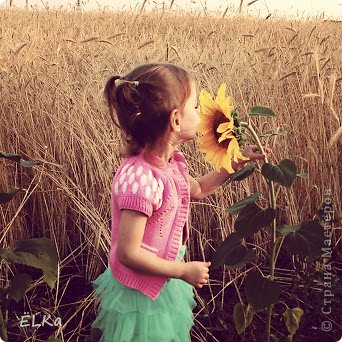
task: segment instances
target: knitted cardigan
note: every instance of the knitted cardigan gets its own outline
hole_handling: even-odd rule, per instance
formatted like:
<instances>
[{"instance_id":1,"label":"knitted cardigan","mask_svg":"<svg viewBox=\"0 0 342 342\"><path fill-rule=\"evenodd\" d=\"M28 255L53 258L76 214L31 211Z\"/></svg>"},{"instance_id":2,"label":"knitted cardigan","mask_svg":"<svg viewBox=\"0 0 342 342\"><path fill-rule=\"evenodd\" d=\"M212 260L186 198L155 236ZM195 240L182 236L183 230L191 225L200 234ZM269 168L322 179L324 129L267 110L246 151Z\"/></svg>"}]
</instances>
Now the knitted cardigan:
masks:
<instances>
[{"instance_id":1,"label":"knitted cardigan","mask_svg":"<svg viewBox=\"0 0 342 342\"><path fill-rule=\"evenodd\" d=\"M112 213L111 246L108 258L108 265L114 277L125 286L136 289L152 299L156 300L161 290L167 281L168 277L150 275L128 268L120 262L117 253L117 246L121 209L129 209L144 212L148 216L142 241L141 248L163 259L174 261L178 255L181 233L184 226L182 244L185 244L189 236L187 220L189 213L190 187L188 169L186 160L180 151L175 151L169 163L156 156L148 158L144 156L145 150L141 149L138 155L126 157L123 161L116 172L112 185L111 209Z\"/></svg>"}]
</instances>

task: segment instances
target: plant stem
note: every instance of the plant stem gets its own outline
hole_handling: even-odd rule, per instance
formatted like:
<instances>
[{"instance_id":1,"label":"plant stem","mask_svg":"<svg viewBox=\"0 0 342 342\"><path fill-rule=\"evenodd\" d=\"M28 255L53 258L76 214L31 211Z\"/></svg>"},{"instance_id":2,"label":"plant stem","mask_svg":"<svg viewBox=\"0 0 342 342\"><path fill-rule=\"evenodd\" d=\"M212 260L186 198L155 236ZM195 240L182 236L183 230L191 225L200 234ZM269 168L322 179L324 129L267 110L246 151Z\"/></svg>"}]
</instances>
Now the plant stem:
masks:
<instances>
[{"instance_id":1,"label":"plant stem","mask_svg":"<svg viewBox=\"0 0 342 342\"><path fill-rule=\"evenodd\" d=\"M274 280L275 259L275 255L276 233L276 217L272 222L271 238L270 245L270 280ZM245 122L240 122L241 127L248 129L261 152L265 155L265 161L267 164L268 159L258 136L251 125ZM270 333L272 316L273 304L268 307L267 317L266 336L266 342L270 342ZM267 181L268 186L270 194L271 208L276 209L276 200L274 188L274 183L271 181Z\"/></svg>"},{"instance_id":2,"label":"plant stem","mask_svg":"<svg viewBox=\"0 0 342 342\"><path fill-rule=\"evenodd\" d=\"M6 327L6 325L4 321L2 313L2 309L0 305L0 338L4 339L4 341L7 341L8 339Z\"/></svg>"}]
</instances>

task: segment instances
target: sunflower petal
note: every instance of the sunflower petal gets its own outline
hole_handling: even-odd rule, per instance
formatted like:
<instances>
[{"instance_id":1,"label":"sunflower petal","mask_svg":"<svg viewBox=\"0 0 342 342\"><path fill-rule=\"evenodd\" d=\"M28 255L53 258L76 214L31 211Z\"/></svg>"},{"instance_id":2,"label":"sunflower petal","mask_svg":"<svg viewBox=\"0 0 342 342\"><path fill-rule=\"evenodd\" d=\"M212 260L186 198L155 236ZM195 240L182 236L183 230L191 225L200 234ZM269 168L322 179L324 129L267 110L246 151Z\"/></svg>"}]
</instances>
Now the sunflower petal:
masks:
<instances>
[{"instance_id":1,"label":"sunflower petal","mask_svg":"<svg viewBox=\"0 0 342 342\"><path fill-rule=\"evenodd\" d=\"M231 128L230 126L232 125L228 122L223 122L225 123L222 123L218 126L216 130L218 133L222 133L226 131Z\"/></svg>"},{"instance_id":2,"label":"sunflower petal","mask_svg":"<svg viewBox=\"0 0 342 342\"><path fill-rule=\"evenodd\" d=\"M201 112L208 115L214 115L217 110L219 110L219 106L218 105L212 98L210 94L210 93L205 90L201 90L200 95L199 97L200 101Z\"/></svg>"},{"instance_id":3,"label":"sunflower petal","mask_svg":"<svg viewBox=\"0 0 342 342\"><path fill-rule=\"evenodd\" d=\"M205 100L207 99L212 100L212 97L210 93L204 89L202 89L200 93L200 99Z\"/></svg>"},{"instance_id":4,"label":"sunflower petal","mask_svg":"<svg viewBox=\"0 0 342 342\"><path fill-rule=\"evenodd\" d=\"M219 144L222 140L223 141L227 139L235 139L235 137L232 130L227 130L229 131L224 132L218 140Z\"/></svg>"},{"instance_id":5,"label":"sunflower petal","mask_svg":"<svg viewBox=\"0 0 342 342\"><path fill-rule=\"evenodd\" d=\"M236 171L233 169L231 164L232 164L230 159L226 158L222 166L223 167L230 173L234 173Z\"/></svg>"},{"instance_id":6,"label":"sunflower petal","mask_svg":"<svg viewBox=\"0 0 342 342\"><path fill-rule=\"evenodd\" d=\"M231 160L233 156L234 150L234 139L231 139L231 140L228 146L226 154L227 159Z\"/></svg>"},{"instance_id":7,"label":"sunflower petal","mask_svg":"<svg viewBox=\"0 0 342 342\"><path fill-rule=\"evenodd\" d=\"M233 121L231 113L233 112L234 108L234 107L230 105L230 101L231 100L227 99L222 103L220 103L220 106L221 110L225 116L226 116L230 123L231 122L233 125Z\"/></svg>"},{"instance_id":8,"label":"sunflower petal","mask_svg":"<svg viewBox=\"0 0 342 342\"><path fill-rule=\"evenodd\" d=\"M222 149L220 149L214 154L213 159L213 163L217 172L220 172L222 161L223 163L224 157L224 150Z\"/></svg>"},{"instance_id":9,"label":"sunflower petal","mask_svg":"<svg viewBox=\"0 0 342 342\"><path fill-rule=\"evenodd\" d=\"M216 101L224 115L230 120L232 120L231 114L234 108L231 105L231 99L228 95L227 98L225 94L226 92L226 84L224 83L222 83L219 88L218 91L215 101Z\"/></svg>"},{"instance_id":10,"label":"sunflower petal","mask_svg":"<svg viewBox=\"0 0 342 342\"><path fill-rule=\"evenodd\" d=\"M220 104L222 101L223 103L226 97L225 95L226 91L226 83L222 83L219 88L218 91L217 95L215 100Z\"/></svg>"},{"instance_id":11,"label":"sunflower petal","mask_svg":"<svg viewBox=\"0 0 342 342\"><path fill-rule=\"evenodd\" d=\"M228 138L228 137L222 134L220 138L218 139L218 143L220 143Z\"/></svg>"},{"instance_id":12,"label":"sunflower petal","mask_svg":"<svg viewBox=\"0 0 342 342\"><path fill-rule=\"evenodd\" d=\"M210 130L213 124L212 120L206 120L201 119L199 124L198 126L198 130L202 132L204 132Z\"/></svg>"},{"instance_id":13,"label":"sunflower petal","mask_svg":"<svg viewBox=\"0 0 342 342\"><path fill-rule=\"evenodd\" d=\"M233 160L236 162L238 162L238 159L241 153L240 152L238 143L236 139L234 139L232 140L233 148Z\"/></svg>"},{"instance_id":14,"label":"sunflower petal","mask_svg":"<svg viewBox=\"0 0 342 342\"><path fill-rule=\"evenodd\" d=\"M244 156L240 153L238 158L242 160L249 161L250 159L251 158L247 157Z\"/></svg>"},{"instance_id":15,"label":"sunflower petal","mask_svg":"<svg viewBox=\"0 0 342 342\"><path fill-rule=\"evenodd\" d=\"M231 136L230 136L226 134L224 132L218 140L218 143L220 143L225 140L227 139L231 139Z\"/></svg>"}]
</instances>

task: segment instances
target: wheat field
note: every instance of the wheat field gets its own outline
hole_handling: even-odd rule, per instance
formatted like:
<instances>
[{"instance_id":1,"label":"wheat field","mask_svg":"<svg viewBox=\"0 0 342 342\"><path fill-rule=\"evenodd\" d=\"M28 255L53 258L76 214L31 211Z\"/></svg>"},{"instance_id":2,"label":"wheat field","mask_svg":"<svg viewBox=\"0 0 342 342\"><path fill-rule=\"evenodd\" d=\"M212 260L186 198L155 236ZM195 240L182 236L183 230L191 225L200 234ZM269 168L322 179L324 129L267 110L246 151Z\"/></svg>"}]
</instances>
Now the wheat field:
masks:
<instances>
[{"instance_id":1,"label":"wheat field","mask_svg":"<svg viewBox=\"0 0 342 342\"><path fill-rule=\"evenodd\" d=\"M119 162L120 134L112 124L103 99L102 91L107 78L113 74L124 74L136 65L148 62L172 62L188 69L196 78L199 90L204 88L215 94L220 84L226 81L234 104L243 118L254 105L266 105L277 113L276 119L264 118L252 119L256 130L260 134L286 131L287 134L263 139L263 143L271 147L270 161L275 163L287 158L294 160L300 171L308 174L308 179L297 179L292 189L279 193L279 221L295 224L313 218L322 202L324 189L331 189L335 213L341 213L341 174L342 23L315 19L302 21L280 19L264 20L240 16L210 17L193 13L152 12L132 13L41 11L28 11L0 9L0 55L0 150L19 153L24 157L44 161L43 165L32 170L21 170L6 162L0 163L0 187L4 192L16 185L28 189L0 210L1 246L11 246L14 240L44 236L56 241L61 262L59 271L73 267L72 274L80 275L89 281L94 279L107 265L106 255L110 245L110 212L109 201L111 180ZM232 229L232 219L226 212L226 208L260 188L267 189L259 174L239 183L227 184L208 198L191 204L190 233L187 258L191 260L207 260L217 245ZM198 178L212 170L199 151L197 141L192 141L181 148L188 160L191 176ZM91 310L93 302L87 297L78 302L78 311ZM212 282L211 296L216 286L223 287L229 275L225 274ZM268 234L261 233L256 236L254 243L267 247ZM211 302L221 307L225 299L224 293ZM200 291L196 295L201 309L209 298L202 298ZM81 328L77 325L68 337L74 340ZM338 226L333 234L333 240L340 243L340 231ZM7 276L11 270L3 264L1 273ZM260 201L267 206L268 196L265 191ZM68 317L61 333L68 331ZM200 329L195 331L197 340L201 340ZM60 277L60 284L65 284L67 278ZM51 305L56 305L59 291Z\"/></svg>"}]
</instances>

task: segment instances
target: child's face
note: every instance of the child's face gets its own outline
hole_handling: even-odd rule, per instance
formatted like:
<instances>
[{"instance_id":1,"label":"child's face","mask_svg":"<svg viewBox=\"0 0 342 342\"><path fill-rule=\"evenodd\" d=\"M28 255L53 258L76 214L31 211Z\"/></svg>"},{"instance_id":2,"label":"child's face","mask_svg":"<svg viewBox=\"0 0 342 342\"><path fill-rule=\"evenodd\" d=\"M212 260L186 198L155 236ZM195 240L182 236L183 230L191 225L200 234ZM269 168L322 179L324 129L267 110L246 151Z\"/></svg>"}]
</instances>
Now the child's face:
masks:
<instances>
[{"instance_id":1,"label":"child's face","mask_svg":"<svg viewBox=\"0 0 342 342\"><path fill-rule=\"evenodd\" d=\"M196 85L193 80L191 83L191 92L189 97L184 105L183 114L181 118L181 141L187 141L195 138L200 119L199 113L197 109L198 103Z\"/></svg>"}]
</instances>

